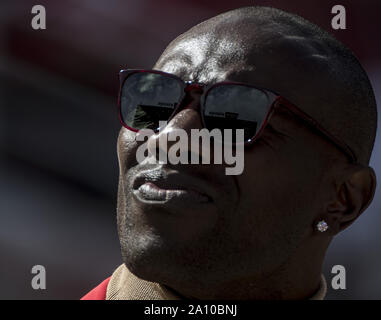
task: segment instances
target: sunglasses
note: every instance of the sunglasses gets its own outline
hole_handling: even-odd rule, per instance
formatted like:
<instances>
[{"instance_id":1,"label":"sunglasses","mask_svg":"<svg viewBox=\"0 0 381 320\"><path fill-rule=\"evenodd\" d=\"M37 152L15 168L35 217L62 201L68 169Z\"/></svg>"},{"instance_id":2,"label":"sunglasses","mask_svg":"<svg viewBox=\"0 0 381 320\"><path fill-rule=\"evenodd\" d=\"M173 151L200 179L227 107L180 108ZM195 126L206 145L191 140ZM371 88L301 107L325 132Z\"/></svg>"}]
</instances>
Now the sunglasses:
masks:
<instances>
[{"instance_id":1,"label":"sunglasses","mask_svg":"<svg viewBox=\"0 0 381 320\"><path fill-rule=\"evenodd\" d=\"M239 82L221 82L208 85L183 80L175 75L155 70L143 70L131 69L120 71L120 86L118 102L119 118L122 125L129 130L136 132L142 129L151 129L157 132L159 128L159 121L170 121L180 110L183 105L185 96L192 90L197 90L201 93L200 102L200 113L203 127L210 131L217 128L223 132L226 129L244 129L244 141L245 145L251 144L260 136L276 109L281 107L285 108L298 118L304 121L308 127L324 137L345 153L351 162L356 163L357 159L353 151L344 143L332 135L307 114L286 99L270 90Z\"/></svg>"}]
</instances>

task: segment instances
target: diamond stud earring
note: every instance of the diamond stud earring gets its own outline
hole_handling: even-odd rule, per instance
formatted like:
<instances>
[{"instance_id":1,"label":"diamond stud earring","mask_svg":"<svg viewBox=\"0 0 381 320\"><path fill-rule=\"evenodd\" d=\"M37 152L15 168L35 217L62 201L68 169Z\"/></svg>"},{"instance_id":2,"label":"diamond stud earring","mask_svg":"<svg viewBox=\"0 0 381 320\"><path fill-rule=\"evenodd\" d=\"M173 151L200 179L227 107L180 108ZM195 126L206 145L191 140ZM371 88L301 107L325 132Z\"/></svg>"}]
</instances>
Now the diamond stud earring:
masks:
<instances>
[{"instance_id":1,"label":"diamond stud earring","mask_svg":"<svg viewBox=\"0 0 381 320\"><path fill-rule=\"evenodd\" d=\"M322 220L318 222L316 226L317 228L320 232L325 232L328 228L328 224L323 220Z\"/></svg>"}]
</instances>

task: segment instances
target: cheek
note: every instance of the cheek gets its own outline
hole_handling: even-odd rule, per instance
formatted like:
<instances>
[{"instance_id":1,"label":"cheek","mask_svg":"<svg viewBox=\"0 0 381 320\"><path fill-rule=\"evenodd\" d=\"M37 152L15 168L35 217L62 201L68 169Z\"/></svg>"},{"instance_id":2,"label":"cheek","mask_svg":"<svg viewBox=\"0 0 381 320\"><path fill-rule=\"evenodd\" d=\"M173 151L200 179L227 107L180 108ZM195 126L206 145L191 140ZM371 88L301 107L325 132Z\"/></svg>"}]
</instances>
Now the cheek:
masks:
<instances>
[{"instance_id":1,"label":"cheek","mask_svg":"<svg viewBox=\"0 0 381 320\"><path fill-rule=\"evenodd\" d=\"M253 148L245 153L245 163L243 175L237 177L242 191L242 196L253 201L263 201L270 207L281 207L285 208L302 198L307 202L312 193L317 190L322 173L322 166L318 157L316 151L300 147L295 144L287 143L278 143L269 139L270 143L269 145L259 143Z\"/></svg>"},{"instance_id":2,"label":"cheek","mask_svg":"<svg viewBox=\"0 0 381 320\"><path fill-rule=\"evenodd\" d=\"M244 175L238 177L241 194L236 227L242 230L242 234L250 234L252 241L264 247L279 240L277 245L283 247L282 241L290 243L289 237L297 238L304 234L314 218L313 206L314 196L314 174L310 164L305 165L297 159L281 160L273 155L258 152L246 155Z\"/></svg>"},{"instance_id":3,"label":"cheek","mask_svg":"<svg viewBox=\"0 0 381 320\"><path fill-rule=\"evenodd\" d=\"M119 165L120 173L122 174L129 168L133 166L136 162L136 152L138 145L135 140L135 133L126 129L127 128L122 128L119 133L117 144L117 153Z\"/></svg>"}]
</instances>

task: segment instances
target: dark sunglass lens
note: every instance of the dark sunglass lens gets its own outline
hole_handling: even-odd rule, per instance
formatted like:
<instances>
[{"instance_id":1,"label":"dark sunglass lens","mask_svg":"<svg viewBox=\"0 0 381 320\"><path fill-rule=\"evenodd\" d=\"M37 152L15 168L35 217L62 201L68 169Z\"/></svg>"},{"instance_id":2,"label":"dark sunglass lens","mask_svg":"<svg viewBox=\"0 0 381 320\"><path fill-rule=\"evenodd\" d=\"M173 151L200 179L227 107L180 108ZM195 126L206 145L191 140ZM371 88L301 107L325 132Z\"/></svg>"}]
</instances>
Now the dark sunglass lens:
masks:
<instances>
[{"instance_id":1,"label":"dark sunglass lens","mask_svg":"<svg viewBox=\"0 0 381 320\"><path fill-rule=\"evenodd\" d=\"M173 112L181 97L182 91L181 82L174 78L161 74L146 72L138 72L129 76L124 82L122 86L120 101L120 115L122 120L126 125L135 129L157 129L159 125L159 121L167 121Z\"/></svg>"},{"instance_id":2,"label":"dark sunglass lens","mask_svg":"<svg viewBox=\"0 0 381 320\"><path fill-rule=\"evenodd\" d=\"M205 103L204 118L206 126L209 130L216 128L221 130L226 129L232 129L233 135L233 143L235 140L235 129L244 129L244 140L248 141L255 136L257 132L260 128L264 120L269 107L269 99L267 95L264 91L251 87L242 85L226 84L224 85L218 85L212 88L207 95Z\"/></svg>"}]
</instances>

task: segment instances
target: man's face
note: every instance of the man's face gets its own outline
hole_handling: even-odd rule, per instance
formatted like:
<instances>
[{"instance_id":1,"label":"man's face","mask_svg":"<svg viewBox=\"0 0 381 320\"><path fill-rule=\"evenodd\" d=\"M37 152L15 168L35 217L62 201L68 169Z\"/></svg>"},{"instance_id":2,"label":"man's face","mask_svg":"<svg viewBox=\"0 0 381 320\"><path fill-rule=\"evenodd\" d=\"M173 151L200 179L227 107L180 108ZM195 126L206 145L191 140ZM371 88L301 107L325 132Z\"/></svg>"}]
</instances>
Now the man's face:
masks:
<instances>
[{"instance_id":1,"label":"man's face","mask_svg":"<svg viewBox=\"0 0 381 320\"><path fill-rule=\"evenodd\" d=\"M271 274L283 266L294 253L308 241L313 231L314 220L322 209L320 203L326 192L320 192L325 186L327 160L324 156L333 149L328 143L308 129L303 123L285 110L280 109L271 119L259 140L245 149L243 174L237 176L225 175L225 165L156 165L136 162L136 151L139 144L135 140L136 134L122 127L118 140L118 152L120 171L118 202L118 228L124 262L131 271L143 279L166 284L176 289L196 284L200 288L218 287L233 282L258 279ZM155 69L174 74L185 80L199 81L207 84L222 81L233 81L244 82L282 92L285 97L291 85L283 79L289 78L292 66L281 67L282 52L277 59L269 60L264 53L259 53L226 38L218 44L223 47L211 51L217 45L205 36L180 40L168 48L155 65ZM189 107L178 112L162 132L149 138L154 140L174 129L202 128L199 110L199 95L193 95L190 100ZM152 203L136 196L136 190L144 184L149 187L168 190L173 197L168 201ZM302 93L305 78L295 69L294 76L300 83ZM176 189L186 189L185 195L176 198ZM289 95L296 95L294 90Z\"/></svg>"}]
</instances>

